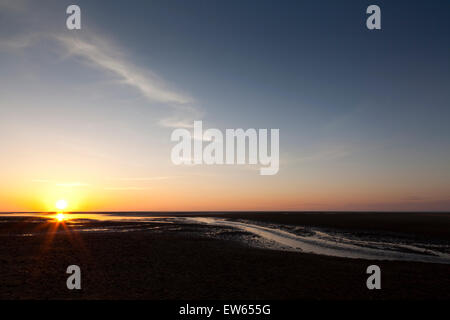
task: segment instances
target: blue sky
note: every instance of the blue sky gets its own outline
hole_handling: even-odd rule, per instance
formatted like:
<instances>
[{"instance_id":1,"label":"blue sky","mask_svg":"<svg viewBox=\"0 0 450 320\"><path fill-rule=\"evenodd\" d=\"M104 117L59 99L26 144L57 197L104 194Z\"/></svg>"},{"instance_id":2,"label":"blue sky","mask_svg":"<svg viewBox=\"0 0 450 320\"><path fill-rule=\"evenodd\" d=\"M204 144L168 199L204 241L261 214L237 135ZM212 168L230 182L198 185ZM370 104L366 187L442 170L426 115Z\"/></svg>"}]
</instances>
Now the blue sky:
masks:
<instances>
[{"instance_id":1,"label":"blue sky","mask_svg":"<svg viewBox=\"0 0 450 320\"><path fill-rule=\"evenodd\" d=\"M162 186L135 185L138 177L165 177L181 185L192 180L205 186L216 185L217 210L227 199L228 189L239 183L242 196L231 209L249 208L248 203L268 194L273 194L274 203L255 205L255 209L312 210L316 209L369 210L448 210L450 202L450 131L449 127L450 81L450 3L446 1L264 1L76 1L82 11L82 31L69 31L65 27L67 1L21 1L0 0L0 132L4 137L0 145L7 153L1 162L4 168L12 165L20 173L4 172L5 181L23 181L16 190L36 188L31 180L77 182L99 189L146 190ZM227 128L280 128L281 168L279 174L264 181L251 170L239 168L174 168L170 161L170 133L174 128L191 124L193 120L203 120L206 127ZM365 10L369 4L379 4L382 12L382 31L368 31L365 26ZM20 199L5 191L2 198L11 203L4 208L22 208ZM153 209L152 203L145 202L139 209ZM92 208L110 209L109 205L102 203Z\"/></svg>"}]
</instances>

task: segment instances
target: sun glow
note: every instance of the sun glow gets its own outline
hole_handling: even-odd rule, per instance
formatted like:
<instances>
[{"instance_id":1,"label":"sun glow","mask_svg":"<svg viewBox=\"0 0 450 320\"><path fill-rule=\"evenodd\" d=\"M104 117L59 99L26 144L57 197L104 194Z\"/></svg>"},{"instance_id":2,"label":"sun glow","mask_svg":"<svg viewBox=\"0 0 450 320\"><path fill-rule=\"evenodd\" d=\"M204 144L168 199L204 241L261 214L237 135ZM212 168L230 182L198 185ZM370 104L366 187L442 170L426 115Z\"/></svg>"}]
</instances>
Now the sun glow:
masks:
<instances>
[{"instance_id":1,"label":"sun glow","mask_svg":"<svg viewBox=\"0 0 450 320\"><path fill-rule=\"evenodd\" d=\"M58 210L62 210L66 209L68 204L66 200L60 199L62 200L58 200L55 205Z\"/></svg>"},{"instance_id":2,"label":"sun glow","mask_svg":"<svg viewBox=\"0 0 450 320\"><path fill-rule=\"evenodd\" d=\"M60 222L64 221L65 219L65 217L63 213L59 213L56 215L56 219Z\"/></svg>"}]
</instances>

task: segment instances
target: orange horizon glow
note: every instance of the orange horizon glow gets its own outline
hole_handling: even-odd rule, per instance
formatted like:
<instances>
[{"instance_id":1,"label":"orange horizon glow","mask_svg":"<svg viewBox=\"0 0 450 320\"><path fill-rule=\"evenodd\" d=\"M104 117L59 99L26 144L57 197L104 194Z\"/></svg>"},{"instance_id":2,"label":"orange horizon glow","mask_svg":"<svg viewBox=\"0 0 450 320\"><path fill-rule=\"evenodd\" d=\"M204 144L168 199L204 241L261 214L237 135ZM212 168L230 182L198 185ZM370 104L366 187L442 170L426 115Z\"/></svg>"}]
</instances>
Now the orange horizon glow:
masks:
<instances>
[{"instance_id":1,"label":"orange horizon glow","mask_svg":"<svg viewBox=\"0 0 450 320\"><path fill-rule=\"evenodd\" d=\"M273 194L255 191L245 193L237 191L221 192L211 192L205 196L205 190L193 190L184 192L177 190L175 186L171 191L166 189L147 191L111 192L98 191L82 192L74 190L72 194L68 192L63 193L66 206L62 207L55 206L55 201L58 197L42 195L38 191L36 196L25 199L21 198L12 206L4 206L1 211L62 212L131 211L262 211L374 211L392 210L397 211L434 210L441 211L432 203L413 201L401 201L402 196L393 194L358 195L357 198L343 192L331 194L326 196L316 192L304 192L303 196L292 194ZM384 203L380 203L379 199L384 199Z\"/></svg>"},{"instance_id":2,"label":"orange horizon glow","mask_svg":"<svg viewBox=\"0 0 450 320\"><path fill-rule=\"evenodd\" d=\"M138 180L113 182L108 178L90 177L90 172L86 173L79 183L70 183L74 179L53 177L47 181L26 180L21 182L11 179L0 187L0 212L87 212L110 211L282 211L442 211L444 207L450 207L450 203L445 201L448 197L444 188L434 188L422 193L422 198L411 197L418 193L415 183L401 188L394 185L388 187L375 180L357 184L350 180L344 180L320 183L311 178L292 177L281 170L279 174L269 178L256 175L250 171L238 176L216 175L194 175L178 176L174 173L173 178L142 181ZM62 211L55 203L63 199L67 205ZM234 167L227 169L231 172L239 172L239 168Z\"/></svg>"}]
</instances>

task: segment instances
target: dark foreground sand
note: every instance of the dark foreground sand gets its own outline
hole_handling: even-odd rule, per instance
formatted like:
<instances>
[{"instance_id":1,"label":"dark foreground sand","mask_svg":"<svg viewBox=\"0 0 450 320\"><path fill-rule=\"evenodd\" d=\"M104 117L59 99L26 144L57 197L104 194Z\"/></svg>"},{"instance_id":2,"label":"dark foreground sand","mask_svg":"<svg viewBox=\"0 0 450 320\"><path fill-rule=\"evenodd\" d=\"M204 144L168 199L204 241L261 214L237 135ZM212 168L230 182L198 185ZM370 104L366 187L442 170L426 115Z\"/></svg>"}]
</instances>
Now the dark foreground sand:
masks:
<instances>
[{"instance_id":1,"label":"dark foreground sand","mask_svg":"<svg viewBox=\"0 0 450 320\"><path fill-rule=\"evenodd\" d=\"M211 239L194 230L200 226L179 227L162 223L156 231L136 231L124 233L81 233L74 231L54 234L52 240L47 231L51 224L15 222L2 224L0 228L0 299L334 299L450 299L450 265L403 262L379 262L329 257L307 254L250 248L237 242ZM69 291L66 287L66 267L72 264L80 265L82 272L82 291ZM371 264L378 264L382 270L382 290L369 291L366 287L366 267ZM25 232L39 229L43 234L36 236L15 236L16 231ZM97 222L96 226L109 225L111 222Z\"/></svg>"}]
</instances>

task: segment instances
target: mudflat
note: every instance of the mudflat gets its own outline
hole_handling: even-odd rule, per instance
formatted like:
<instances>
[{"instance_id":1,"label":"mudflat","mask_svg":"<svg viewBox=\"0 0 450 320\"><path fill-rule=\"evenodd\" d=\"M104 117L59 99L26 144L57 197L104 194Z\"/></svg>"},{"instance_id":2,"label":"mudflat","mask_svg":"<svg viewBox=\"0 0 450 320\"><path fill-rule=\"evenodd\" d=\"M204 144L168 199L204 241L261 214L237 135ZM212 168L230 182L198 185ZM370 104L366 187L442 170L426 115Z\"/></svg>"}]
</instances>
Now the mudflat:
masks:
<instances>
[{"instance_id":1,"label":"mudflat","mask_svg":"<svg viewBox=\"0 0 450 320\"><path fill-rule=\"evenodd\" d=\"M0 272L1 278L0 299L221 299L324 299L328 300L395 299L450 299L450 265L414 262L372 261L324 256L304 253L262 249L250 247L240 242L207 237L208 230L206 226L185 224L106 221L85 221L91 228L90 232L80 232L79 227L68 224L65 228L54 229L53 222L13 218L2 218L0 225ZM290 215L267 213L259 214L235 213L231 219L250 219L276 223L329 226L351 229L380 228L387 232L415 232L424 217L419 215L405 219L411 224L403 224L402 214L376 216L372 214L355 218L353 214L294 214ZM427 216L432 221L424 224L418 236L446 237L444 230L448 225L448 214ZM382 290L368 290L366 286L366 267L372 264L380 265L382 272ZM79 265L82 273L82 290L69 291L66 286L66 267L73 264ZM112 226L125 232L111 232L103 231ZM394 221L390 226L382 227L385 220Z\"/></svg>"}]
</instances>

